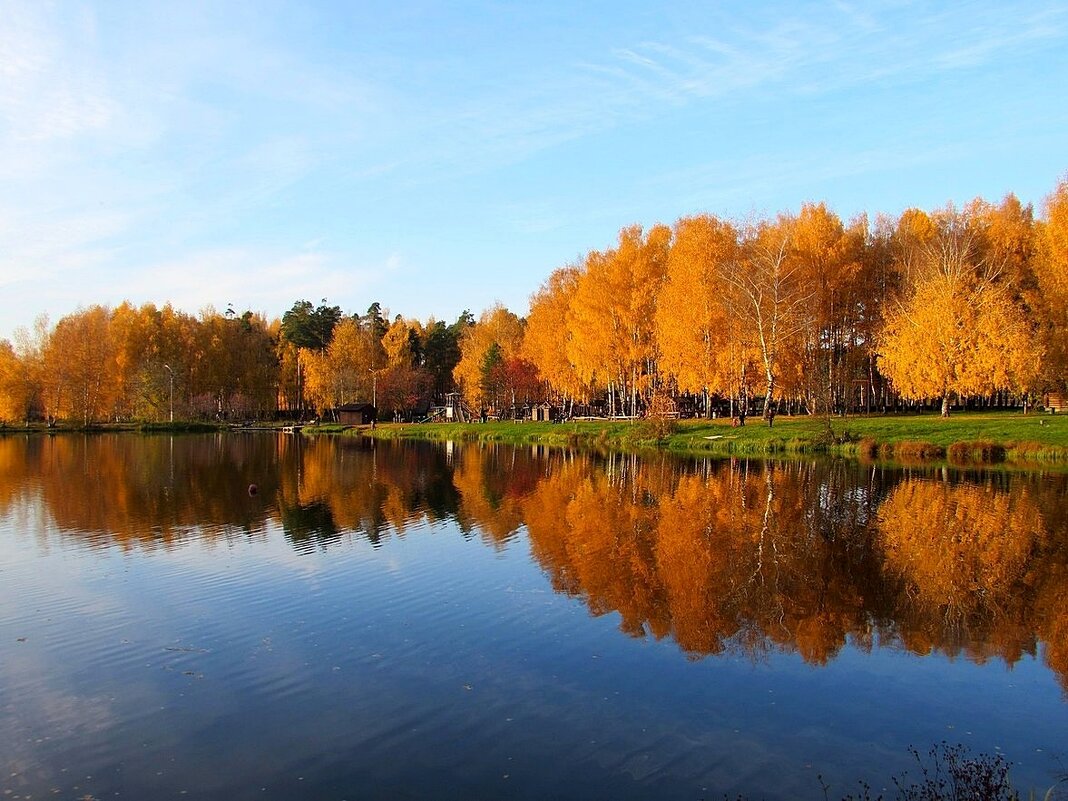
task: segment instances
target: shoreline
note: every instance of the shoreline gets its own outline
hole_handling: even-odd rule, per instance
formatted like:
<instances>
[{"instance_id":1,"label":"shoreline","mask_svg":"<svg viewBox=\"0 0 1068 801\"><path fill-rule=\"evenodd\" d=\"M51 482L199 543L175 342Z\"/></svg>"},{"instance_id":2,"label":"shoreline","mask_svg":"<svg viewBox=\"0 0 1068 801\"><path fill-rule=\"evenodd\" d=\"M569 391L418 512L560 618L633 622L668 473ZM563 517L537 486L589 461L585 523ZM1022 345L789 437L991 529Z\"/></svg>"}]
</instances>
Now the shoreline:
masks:
<instances>
[{"instance_id":1,"label":"shoreline","mask_svg":"<svg viewBox=\"0 0 1068 801\"><path fill-rule=\"evenodd\" d=\"M935 413L834 417L776 416L773 428L754 417L743 427L733 427L729 419L647 420L590 420L559 422L383 423L376 426L295 425L291 422L250 422L238 424L209 422L62 424L50 428L42 424L0 427L0 435L127 434L195 433L298 432L306 436L358 436L376 439L477 442L615 451L663 452L686 456L755 457L832 456L863 461L967 467L1001 465L1028 468L1068 468L1068 416L1034 412L959 412L945 420Z\"/></svg>"},{"instance_id":2,"label":"shoreline","mask_svg":"<svg viewBox=\"0 0 1068 801\"><path fill-rule=\"evenodd\" d=\"M877 415L842 418L822 418L778 416L770 429L759 417L741 427L732 427L730 420L633 421L505 422L476 423L380 424L373 431L365 426L345 432L378 439L415 439L439 441L490 442L515 445L536 445L621 451L658 451L691 456L738 456L767 457L828 455L867 461L934 464L943 463L961 467L998 465L1068 469L1068 416L1035 413L1003 412L961 412L945 420L936 414ZM324 429L305 428L305 434L339 433Z\"/></svg>"}]
</instances>

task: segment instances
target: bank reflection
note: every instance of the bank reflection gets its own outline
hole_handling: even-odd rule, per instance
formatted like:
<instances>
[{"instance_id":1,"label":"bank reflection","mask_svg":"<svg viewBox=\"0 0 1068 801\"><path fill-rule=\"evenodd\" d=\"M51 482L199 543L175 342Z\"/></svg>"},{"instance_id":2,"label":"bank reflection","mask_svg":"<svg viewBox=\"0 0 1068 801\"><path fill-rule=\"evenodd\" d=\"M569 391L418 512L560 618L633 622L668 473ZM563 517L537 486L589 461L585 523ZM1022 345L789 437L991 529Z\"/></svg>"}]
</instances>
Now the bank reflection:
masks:
<instances>
[{"instance_id":1,"label":"bank reflection","mask_svg":"<svg viewBox=\"0 0 1068 801\"><path fill-rule=\"evenodd\" d=\"M196 436L73 435L0 437L0 511L5 512L13 505L39 500L43 517L62 533L90 545L148 549L172 547L190 539L216 539L235 535L262 536L265 520L261 495L272 496L277 492L279 448L273 440L251 436ZM257 484L257 495L250 494L250 484Z\"/></svg>"},{"instance_id":2,"label":"bank reflection","mask_svg":"<svg viewBox=\"0 0 1068 801\"><path fill-rule=\"evenodd\" d=\"M1068 687L1068 485L1064 476L883 469L842 462L678 461L664 457L604 456L477 445L461 447L286 436L135 437L103 436L0 437L0 512L39 501L43 513L69 540L130 548L176 547L193 538L260 537L273 525L301 552L322 551L354 539L378 546L428 524L446 523L494 548L527 547L557 592L580 598L593 615L618 614L622 631L634 637L670 638L692 659L730 652L757 659L771 651L790 652L817 666L833 659L847 643L1014 663L1026 655L1041 656Z\"/></svg>"}]
</instances>

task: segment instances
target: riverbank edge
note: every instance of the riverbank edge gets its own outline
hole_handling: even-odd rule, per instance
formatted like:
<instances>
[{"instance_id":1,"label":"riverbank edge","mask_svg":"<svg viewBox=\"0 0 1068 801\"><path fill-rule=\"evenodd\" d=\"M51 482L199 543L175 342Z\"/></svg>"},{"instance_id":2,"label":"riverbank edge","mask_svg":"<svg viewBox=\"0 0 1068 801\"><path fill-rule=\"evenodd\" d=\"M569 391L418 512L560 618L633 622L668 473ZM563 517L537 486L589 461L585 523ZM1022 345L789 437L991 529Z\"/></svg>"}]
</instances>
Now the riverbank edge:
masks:
<instances>
[{"instance_id":1,"label":"riverbank edge","mask_svg":"<svg viewBox=\"0 0 1068 801\"><path fill-rule=\"evenodd\" d=\"M1068 415L1001 413L958 413L946 420L936 415L878 415L843 418L777 417L773 428L754 418L746 426L734 428L728 420L592 420L560 422L386 423L374 427L331 424L295 426L286 423L150 422L13 426L0 426L0 434L209 433L243 433L253 431L300 431L305 435L344 435L382 439L471 442L623 452L665 452L683 456L786 458L797 456L829 456L875 463L1036 468L1068 471Z\"/></svg>"},{"instance_id":2,"label":"riverbank edge","mask_svg":"<svg viewBox=\"0 0 1068 801\"><path fill-rule=\"evenodd\" d=\"M280 426L236 426L224 423L185 421L171 422L141 422L76 424L64 422L50 426L42 423L23 425L15 425L5 424L0 427L0 435L23 434L47 434L52 435L76 433L88 434L119 433L207 433L280 428Z\"/></svg>"},{"instance_id":3,"label":"riverbank edge","mask_svg":"<svg viewBox=\"0 0 1068 801\"><path fill-rule=\"evenodd\" d=\"M339 427L304 428L304 434L346 433L382 439L477 442L618 451L661 451L686 456L716 456L777 457L824 455L873 462L944 464L963 467L996 465L1068 469L1068 416L960 414L945 420L937 416L908 415L825 419L801 418L778 418L772 428L757 420L736 429L727 421L577 421L561 423L492 423L390 424L344 430Z\"/></svg>"}]
</instances>

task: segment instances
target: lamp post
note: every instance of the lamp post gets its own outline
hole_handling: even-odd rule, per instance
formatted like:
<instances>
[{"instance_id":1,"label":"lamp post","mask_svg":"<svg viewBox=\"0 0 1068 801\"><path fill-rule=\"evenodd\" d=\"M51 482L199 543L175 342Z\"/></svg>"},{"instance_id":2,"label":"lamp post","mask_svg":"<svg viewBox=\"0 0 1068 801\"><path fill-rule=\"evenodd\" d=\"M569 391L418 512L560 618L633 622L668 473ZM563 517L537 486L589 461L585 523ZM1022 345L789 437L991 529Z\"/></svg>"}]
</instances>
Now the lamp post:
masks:
<instances>
[{"instance_id":1,"label":"lamp post","mask_svg":"<svg viewBox=\"0 0 1068 801\"><path fill-rule=\"evenodd\" d=\"M169 419L172 424L174 420L173 403L173 394L174 376L172 368L167 364L162 365L169 373L170 394L169 413Z\"/></svg>"}]
</instances>

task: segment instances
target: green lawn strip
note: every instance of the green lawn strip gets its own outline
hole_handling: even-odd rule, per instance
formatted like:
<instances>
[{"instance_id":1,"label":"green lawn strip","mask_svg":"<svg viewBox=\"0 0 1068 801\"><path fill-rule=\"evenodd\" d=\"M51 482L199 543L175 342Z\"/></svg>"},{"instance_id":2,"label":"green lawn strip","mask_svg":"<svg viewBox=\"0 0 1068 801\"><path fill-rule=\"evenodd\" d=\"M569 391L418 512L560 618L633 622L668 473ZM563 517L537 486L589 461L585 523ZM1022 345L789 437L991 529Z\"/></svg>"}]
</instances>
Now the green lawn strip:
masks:
<instances>
[{"instance_id":1,"label":"green lawn strip","mask_svg":"<svg viewBox=\"0 0 1068 801\"><path fill-rule=\"evenodd\" d=\"M372 434L380 438L406 438L628 449L658 448L677 452L747 455L805 453L826 453L849 456L938 460L987 462L1004 461L1068 462L1068 416L1008 413L959 413L945 420L936 415L904 415L832 418L829 427L826 418L777 417L772 428L755 418L742 427L732 427L729 420L692 420L658 423L654 421L580 421L560 423L508 422L433 424L382 424Z\"/></svg>"}]
</instances>

